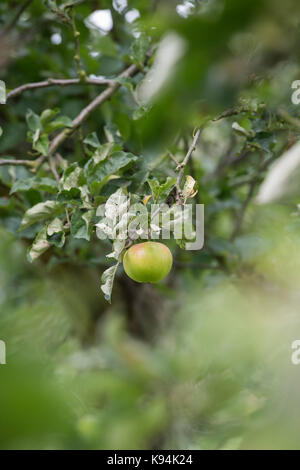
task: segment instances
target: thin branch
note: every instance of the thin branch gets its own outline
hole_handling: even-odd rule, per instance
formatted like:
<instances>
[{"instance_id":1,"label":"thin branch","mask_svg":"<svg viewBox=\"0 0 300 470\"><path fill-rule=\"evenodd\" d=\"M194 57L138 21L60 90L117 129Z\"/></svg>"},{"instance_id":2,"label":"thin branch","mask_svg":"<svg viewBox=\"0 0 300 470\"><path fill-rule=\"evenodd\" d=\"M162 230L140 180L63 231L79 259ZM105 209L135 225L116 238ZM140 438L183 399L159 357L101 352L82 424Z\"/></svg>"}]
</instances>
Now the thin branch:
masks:
<instances>
[{"instance_id":1,"label":"thin branch","mask_svg":"<svg viewBox=\"0 0 300 470\"><path fill-rule=\"evenodd\" d=\"M67 138L70 135L82 124L95 109L112 96L113 93L120 87L120 83L118 81L114 81L99 95L87 106L83 109L73 121L73 125L72 128L65 129L56 136L51 143L49 147L49 155L53 154L57 149ZM126 78L130 77L134 75L138 72L139 68L134 64L126 69L118 78Z\"/></svg>"},{"instance_id":2,"label":"thin branch","mask_svg":"<svg viewBox=\"0 0 300 470\"><path fill-rule=\"evenodd\" d=\"M70 229L70 224L71 226L70 219L69 213L67 208L65 208L66 220L65 228Z\"/></svg>"},{"instance_id":3,"label":"thin branch","mask_svg":"<svg viewBox=\"0 0 300 470\"><path fill-rule=\"evenodd\" d=\"M22 160L4 159L0 159L0 166L5 165L13 165L17 166L17 165L21 166L25 166L34 167L35 165L35 161L31 160Z\"/></svg>"},{"instance_id":4,"label":"thin branch","mask_svg":"<svg viewBox=\"0 0 300 470\"><path fill-rule=\"evenodd\" d=\"M300 121L299 119L295 117L290 115L286 110L282 108L279 112L280 116L288 123L292 125L298 129L300 129Z\"/></svg>"},{"instance_id":5,"label":"thin branch","mask_svg":"<svg viewBox=\"0 0 300 470\"><path fill-rule=\"evenodd\" d=\"M176 168L175 171L178 171L179 170L181 165L180 164L176 159L173 154L169 151L168 154L172 161L176 164Z\"/></svg>"},{"instance_id":6,"label":"thin branch","mask_svg":"<svg viewBox=\"0 0 300 470\"><path fill-rule=\"evenodd\" d=\"M274 156L270 158L263 162L261 162L258 168L254 177L250 182L247 195L242 205L237 217L230 239L231 242L233 242L240 232L244 219L246 211L254 195L257 186L261 181L261 177L263 173L274 160Z\"/></svg>"},{"instance_id":7,"label":"thin branch","mask_svg":"<svg viewBox=\"0 0 300 470\"><path fill-rule=\"evenodd\" d=\"M82 126L80 125L78 129L78 137L82 154L82 156L86 158L87 156L84 145L84 138Z\"/></svg>"},{"instance_id":8,"label":"thin branch","mask_svg":"<svg viewBox=\"0 0 300 470\"><path fill-rule=\"evenodd\" d=\"M110 79L100 79L88 78L83 82L80 78L68 79L54 79L50 78L47 80L38 82L30 83L22 85L11 91L7 95L7 99L15 97L19 95L28 90L48 87L53 86L66 86L82 84L100 85L110 85L115 82Z\"/></svg>"},{"instance_id":9,"label":"thin branch","mask_svg":"<svg viewBox=\"0 0 300 470\"><path fill-rule=\"evenodd\" d=\"M2 33L6 34L14 28L14 27L17 23L20 17L25 10L30 4L34 0L27 0L22 4L16 13L12 20L4 29Z\"/></svg>"},{"instance_id":10,"label":"thin branch","mask_svg":"<svg viewBox=\"0 0 300 470\"><path fill-rule=\"evenodd\" d=\"M187 153L183 161L180 165L181 169L179 174L175 185L178 190L180 189L180 185L184 174L185 168L186 167L193 152L196 148L197 143L203 129L199 128L195 134L193 141L187 152Z\"/></svg>"},{"instance_id":11,"label":"thin branch","mask_svg":"<svg viewBox=\"0 0 300 470\"><path fill-rule=\"evenodd\" d=\"M249 112L250 110L248 107L244 106L239 106L241 107L234 108L230 108L230 109L223 112L212 120L212 122L215 122L225 118L234 116L238 115L242 113Z\"/></svg>"},{"instance_id":12,"label":"thin branch","mask_svg":"<svg viewBox=\"0 0 300 470\"><path fill-rule=\"evenodd\" d=\"M74 59L76 63L78 77L84 82L86 78L86 74L82 66L80 51L80 46L79 39L80 33L77 29L76 26L74 8L72 7L70 11L70 21L69 23L71 27L74 38L75 54Z\"/></svg>"},{"instance_id":13,"label":"thin branch","mask_svg":"<svg viewBox=\"0 0 300 470\"><path fill-rule=\"evenodd\" d=\"M252 181L249 187L248 192L246 198L243 203L239 213L237 217L235 225L230 238L230 241L233 242L239 233L244 219L245 214L249 204L251 201L255 191L258 181L257 177L252 180Z\"/></svg>"},{"instance_id":14,"label":"thin branch","mask_svg":"<svg viewBox=\"0 0 300 470\"><path fill-rule=\"evenodd\" d=\"M59 183L60 179L60 178L57 172L56 165L56 158L50 157L49 160L49 166L52 173L57 183Z\"/></svg>"}]
</instances>

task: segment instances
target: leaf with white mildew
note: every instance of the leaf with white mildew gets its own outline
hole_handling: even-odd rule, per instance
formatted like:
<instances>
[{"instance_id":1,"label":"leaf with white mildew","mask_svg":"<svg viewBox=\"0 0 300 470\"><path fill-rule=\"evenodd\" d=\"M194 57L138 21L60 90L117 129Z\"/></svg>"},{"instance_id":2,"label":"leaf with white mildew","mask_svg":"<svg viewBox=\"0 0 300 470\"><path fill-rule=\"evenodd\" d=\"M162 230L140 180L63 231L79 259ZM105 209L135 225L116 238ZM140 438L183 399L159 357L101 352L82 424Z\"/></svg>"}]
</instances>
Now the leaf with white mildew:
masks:
<instances>
[{"instance_id":1,"label":"leaf with white mildew","mask_svg":"<svg viewBox=\"0 0 300 470\"><path fill-rule=\"evenodd\" d=\"M109 197L105 205L105 217L113 222L114 226L120 218L121 219L123 215L127 213L130 201L128 197L126 197L122 188L120 188L114 193Z\"/></svg>"},{"instance_id":2,"label":"leaf with white mildew","mask_svg":"<svg viewBox=\"0 0 300 470\"><path fill-rule=\"evenodd\" d=\"M27 257L30 262L32 262L45 252L51 245L47 240L47 227L45 226L37 235L31 247L28 251L27 253Z\"/></svg>"},{"instance_id":3,"label":"leaf with white mildew","mask_svg":"<svg viewBox=\"0 0 300 470\"><path fill-rule=\"evenodd\" d=\"M120 263L121 262L117 262L114 266L112 266L105 271L102 275L101 280L102 282L101 289L105 296L105 298L110 304L111 302L111 296L115 275L118 267Z\"/></svg>"},{"instance_id":4,"label":"leaf with white mildew","mask_svg":"<svg viewBox=\"0 0 300 470\"><path fill-rule=\"evenodd\" d=\"M62 219L56 218L54 220L49 223L47 230L47 241L52 245L54 245L59 248L62 248L65 242L65 236Z\"/></svg>"},{"instance_id":5,"label":"leaf with white mildew","mask_svg":"<svg viewBox=\"0 0 300 470\"><path fill-rule=\"evenodd\" d=\"M49 200L44 202L39 203L27 210L23 218L20 226L19 231L24 229L37 222L39 222L61 214L64 210L64 206L56 201Z\"/></svg>"},{"instance_id":6,"label":"leaf with white mildew","mask_svg":"<svg viewBox=\"0 0 300 470\"><path fill-rule=\"evenodd\" d=\"M80 178L82 174L82 169L75 164L73 164L66 170L64 176L61 189L69 191L72 188L77 188L80 184Z\"/></svg>"},{"instance_id":7,"label":"leaf with white mildew","mask_svg":"<svg viewBox=\"0 0 300 470\"><path fill-rule=\"evenodd\" d=\"M115 239L113 245L113 252L107 255L107 258L114 258L119 261L120 261L120 258L125 247L126 241L126 239Z\"/></svg>"}]
</instances>

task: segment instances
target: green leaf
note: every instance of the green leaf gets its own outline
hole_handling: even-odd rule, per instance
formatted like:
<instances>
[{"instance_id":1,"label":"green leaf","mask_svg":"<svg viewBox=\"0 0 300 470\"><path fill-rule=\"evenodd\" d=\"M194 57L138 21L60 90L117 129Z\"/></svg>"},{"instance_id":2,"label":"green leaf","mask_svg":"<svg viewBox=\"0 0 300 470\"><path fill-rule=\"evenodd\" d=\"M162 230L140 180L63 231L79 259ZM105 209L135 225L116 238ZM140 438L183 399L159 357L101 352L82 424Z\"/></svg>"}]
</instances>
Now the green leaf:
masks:
<instances>
[{"instance_id":1,"label":"green leaf","mask_svg":"<svg viewBox=\"0 0 300 470\"><path fill-rule=\"evenodd\" d=\"M58 186L56 181L53 179L46 177L42 177L44 178L36 178L36 183L35 181L34 189L45 191L55 194L58 190Z\"/></svg>"},{"instance_id":2,"label":"green leaf","mask_svg":"<svg viewBox=\"0 0 300 470\"><path fill-rule=\"evenodd\" d=\"M23 192L32 189L44 191L55 194L58 190L58 186L55 180L47 177L42 178L34 177L33 178L21 179L16 181L13 185L9 194L13 194L17 192Z\"/></svg>"},{"instance_id":3,"label":"green leaf","mask_svg":"<svg viewBox=\"0 0 300 470\"><path fill-rule=\"evenodd\" d=\"M272 133L265 132L261 132L256 134L255 138L253 140L253 144L258 148L263 150L268 153L271 153L277 141L276 135Z\"/></svg>"},{"instance_id":4,"label":"green leaf","mask_svg":"<svg viewBox=\"0 0 300 470\"><path fill-rule=\"evenodd\" d=\"M34 132L38 130L42 131L42 126L41 122L40 117L36 114L30 109L27 111L26 118L27 124L29 128L32 132Z\"/></svg>"},{"instance_id":5,"label":"green leaf","mask_svg":"<svg viewBox=\"0 0 300 470\"><path fill-rule=\"evenodd\" d=\"M59 113L59 109L57 108L53 109L45 109L42 113L40 117L40 120L42 124L42 126L44 126L50 121Z\"/></svg>"},{"instance_id":6,"label":"green leaf","mask_svg":"<svg viewBox=\"0 0 300 470\"><path fill-rule=\"evenodd\" d=\"M81 193L79 188L73 187L72 188L68 190L64 190L60 191L59 196L58 194L57 200L62 203L73 201L80 200L80 197Z\"/></svg>"},{"instance_id":7,"label":"green leaf","mask_svg":"<svg viewBox=\"0 0 300 470\"><path fill-rule=\"evenodd\" d=\"M79 187L81 182L80 179L83 173L82 169L76 164L78 163L75 163L69 167L65 172L63 178L62 186L62 190L66 190L68 191L72 189L73 188L77 188Z\"/></svg>"},{"instance_id":8,"label":"green leaf","mask_svg":"<svg viewBox=\"0 0 300 470\"><path fill-rule=\"evenodd\" d=\"M77 239L84 239L89 241L92 229L91 223L93 219L95 211L93 209L85 212L83 212L78 208L74 213L71 219L71 225L70 230L73 237Z\"/></svg>"},{"instance_id":9,"label":"green leaf","mask_svg":"<svg viewBox=\"0 0 300 470\"><path fill-rule=\"evenodd\" d=\"M91 183L95 182L101 183L104 178L113 174L116 174L117 172L131 163L137 160L136 156L130 153L119 151L120 152L115 152L108 158L103 161L100 161L98 164L94 165L93 161L90 160L86 165L84 169L85 175L87 179L88 184L91 185Z\"/></svg>"},{"instance_id":10,"label":"green leaf","mask_svg":"<svg viewBox=\"0 0 300 470\"><path fill-rule=\"evenodd\" d=\"M109 142L98 147L94 153L93 154L93 160L95 164L99 163L101 161L105 160L107 157L112 151L113 150L119 150L120 148L120 146L115 144L111 142Z\"/></svg>"},{"instance_id":11,"label":"green leaf","mask_svg":"<svg viewBox=\"0 0 300 470\"><path fill-rule=\"evenodd\" d=\"M59 215L64 211L64 206L56 201L49 200L44 202L39 203L27 210L23 218L20 226L19 231L24 229L37 222L42 221L54 216Z\"/></svg>"},{"instance_id":12,"label":"green leaf","mask_svg":"<svg viewBox=\"0 0 300 470\"><path fill-rule=\"evenodd\" d=\"M34 184L34 178L27 178L29 179L24 179L18 180L14 183L10 191L10 194L15 194L13 193L27 191L33 188Z\"/></svg>"},{"instance_id":13,"label":"green leaf","mask_svg":"<svg viewBox=\"0 0 300 470\"><path fill-rule=\"evenodd\" d=\"M132 116L134 120L137 120L143 117L150 111L151 107L151 105L149 104L145 105L143 105L138 108L134 111L133 116Z\"/></svg>"},{"instance_id":14,"label":"green leaf","mask_svg":"<svg viewBox=\"0 0 300 470\"><path fill-rule=\"evenodd\" d=\"M175 184L177 179L176 177L167 177L166 181L165 182L161 184L157 179L153 179L147 180L148 183L152 192L153 198L155 202L159 202L160 200L164 199L168 196Z\"/></svg>"},{"instance_id":15,"label":"green leaf","mask_svg":"<svg viewBox=\"0 0 300 470\"><path fill-rule=\"evenodd\" d=\"M146 56L147 51L148 51L150 46L150 42L148 37L145 33L141 33L139 37L135 39L131 47L131 54L134 61L136 63L139 65L144 63Z\"/></svg>"},{"instance_id":16,"label":"green leaf","mask_svg":"<svg viewBox=\"0 0 300 470\"><path fill-rule=\"evenodd\" d=\"M84 143L91 146L96 148L100 146L100 143L97 135L96 132L93 132L86 137L83 142Z\"/></svg>"},{"instance_id":17,"label":"green leaf","mask_svg":"<svg viewBox=\"0 0 300 470\"><path fill-rule=\"evenodd\" d=\"M118 77L114 79L117 82L121 85L125 87L132 92L134 91L134 83L133 78L129 77Z\"/></svg>"},{"instance_id":18,"label":"green leaf","mask_svg":"<svg viewBox=\"0 0 300 470\"><path fill-rule=\"evenodd\" d=\"M27 257L30 262L32 262L45 252L51 245L50 244L47 240L47 227L45 226L37 235L31 247L28 251L27 253Z\"/></svg>"},{"instance_id":19,"label":"green leaf","mask_svg":"<svg viewBox=\"0 0 300 470\"><path fill-rule=\"evenodd\" d=\"M118 52L116 43L112 40L112 38L108 35L100 36L99 34L97 42L96 41L95 46L100 53L104 56L118 58Z\"/></svg>"},{"instance_id":20,"label":"green leaf","mask_svg":"<svg viewBox=\"0 0 300 470\"><path fill-rule=\"evenodd\" d=\"M105 296L105 298L110 304L111 302L111 297L114 280L117 269L120 263L121 262L119 262L112 266L105 271L102 275L101 280L102 282L101 289Z\"/></svg>"},{"instance_id":21,"label":"green leaf","mask_svg":"<svg viewBox=\"0 0 300 470\"><path fill-rule=\"evenodd\" d=\"M72 121L69 117L65 116L61 116L56 119L52 121L44 127L44 132L49 133L61 128L67 127L71 128L73 126L73 122Z\"/></svg>"},{"instance_id":22,"label":"green leaf","mask_svg":"<svg viewBox=\"0 0 300 470\"><path fill-rule=\"evenodd\" d=\"M42 135L38 137L38 139L34 142L33 147L33 148L44 156L47 156L48 152L49 143L49 139L47 134L42 134Z\"/></svg>"}]
</instances>

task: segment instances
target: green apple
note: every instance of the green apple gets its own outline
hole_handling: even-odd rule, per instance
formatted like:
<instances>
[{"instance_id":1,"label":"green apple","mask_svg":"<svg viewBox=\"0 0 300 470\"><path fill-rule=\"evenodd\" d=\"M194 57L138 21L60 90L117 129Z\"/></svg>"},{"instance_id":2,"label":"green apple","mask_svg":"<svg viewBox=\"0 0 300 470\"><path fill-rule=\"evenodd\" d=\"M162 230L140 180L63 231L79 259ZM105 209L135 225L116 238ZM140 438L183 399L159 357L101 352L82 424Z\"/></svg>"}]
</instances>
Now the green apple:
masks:
<instances>
[{"instance_id":1,"label":"green apple","mask_svg":"<svg viewBox=\"0 0 300 470\"><path fill-rule=\"evenodd\" d=\"M161 243L148 241L148 242L141 243L131 246L126 252L123 259L123 263L126 274L132 279L138 282L147 283L156 283L166 277L170 271L172 266L172 256L171 252L167 246Z\"/></svg>"}]
</instances>

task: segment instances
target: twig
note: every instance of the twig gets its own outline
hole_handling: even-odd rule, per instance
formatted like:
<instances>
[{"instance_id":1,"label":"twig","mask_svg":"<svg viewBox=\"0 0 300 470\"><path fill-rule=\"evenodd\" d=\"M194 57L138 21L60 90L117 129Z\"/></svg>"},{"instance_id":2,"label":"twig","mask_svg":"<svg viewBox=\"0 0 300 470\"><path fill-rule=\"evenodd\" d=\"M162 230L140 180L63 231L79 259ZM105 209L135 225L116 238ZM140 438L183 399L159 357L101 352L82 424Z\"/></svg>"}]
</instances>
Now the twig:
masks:
<instances>
[{"instance_id":1,"label":"twig","mask_svg":"<svg viewBox=\"0 0 300 470\"><path fill-rule=\"evenodd\" d=\"M25 166L34 167L36 161L30 160L22 160L4 159L0 159L0 166L3 165L13 165L17 166L17 165L21 166Z\"/></svg>"},{"instance_id":2,"label":"twig","mask_svg":"<svg viewBox=\"0 0 300 470\"><path fill-rule=\"evenodd\" d=\"M98 79L88 78L83 82L80 78L68 79L55 79L49 78L48 80L44 81L37 82L25 84L18 87L11 91L7 95L7 99L15 97L19 95L28 90L48 87L53 86L66 86L82 84L100 85L110 85L115 82L110 79Z\"/></svg>"},{"instance_id":3,"label":"twig","mask_svg":"<svg viewBox=\"0 0 300 470\"><path fill-rule=\"evenodd\" d=\"M73 6L70 11L70 19L69 23L72 29L73 34L74 38L75 52L74 61L75 59L77 70L77 74L80 80L84 82L86 79L86 73L83 69L81 61L80 50L79 38L80 34L76 27L75 16Z\"/></svg>"},{"instance_id":4,"label":"twig","mask_svg":"<svg viewBox=\"0 0 300 470\"><path fill-rule=\"evenodd\" d=\"M82 154L82 156L86 158L87 156L84 145L84 138L82 126L79 126L78 131L78 136L81 150Z\"/></svg>"},{"instance_id":5,"label":"twig","mask_svg":"<svg viewBox=\"0 0 300 470\"><path fill-rule=\"evenodd\" d=\"M56 162L54 158L52 157L50 157L49 160L49 166L54 177L57 183L59 183L60 179L60 178L57 172L56 166Z\"/></svg>"},{"instance_id":6,"label":"twig","mask_svg":"<svg viewBox=\"0 0 300 470\"><path fill-rule=\"evenodd\" d=\"M180 185L184 174L185 168L188 163L191 156L193 152L196 148L197 143L203 129L199 128L195 134L193 141L190 147L189 148L187 153L183 161L180 166L181 166L181 169L176 182L175 186L179 191L180 189Z\"/></svg>"},{"instance_id":7,"label":"twig","mask_svg":"<svg viewBox=\"0 0 300 470\"><path fill-rule=\"evenodd\" d=\"M67 227L70 228L71 223L70 225L70 219L69 215L68 210L66 207L65 210L67 223Z\"/></svg>"},{"instance_id":8,"label":"twig","mask_svg":"<svg viewBox=\"0 0 300 470\"><path fill-rule=\"evenodd\" d=\"M254 178L251 183L249 187L248 193L243 203L239 213L237 217L235 225L230 238L230 241L233 242L239 233L242 225L247 208L254 194L254 193L258 180L257 178Z\"/></svg>"},{"instance_id":9,"label":"twig","mask_svg":"<svg viewBox=\"0 0 300 470\"><path fill-rule=\"evenodd\" d=\"M30 4L34 0L27 0L22 4L16 13L12 20L4 29L2 33L2 34L4 33L5 34L12 30L18 21L20 17L25 10Z\"/></svg>"},{"instance_id":10,"label":"twig","mask_svg":"<svg viewBox=\"0 0 300 470\"><path fill-rule=\"evenodd\" d=\"M287 123L291 124L298 129L300 129L300 121L299 119L295 117L290 115L286 110L282 108L279 112L280 115Z\"/></svg>"},{"instance_id":11,"label":"twig","mask_svg":"<svg viewBox=\"0 0 300 470\"><path fill-rule=\"evenodd\" d=\"M247 195L238 214L235 225L231 234L230 241L233 242L239 233L244 219L245 214L249 204L251 201L255 191L257 185L261 180L261 175L263 171L267 169L267 167L273 162L274 158L273 157L261 163L258 168L256 174L250 183Z\"/></svg>"},{"instance_id":12,"label":"twig","mask_svg":"<svg viewBox=\"0 0 300 470\"><path fill-rule=\"evenodd\" d=\"M173 154L170 151L168 152L169 156L174 163L176 164L176 168L175 171L178 171L179 170L181 165L180 164L176 159Z\"/></svg>"},{"instance_id":13,"label":"twig","mask_svg":"<svg viewBox=\"0 0 300 470\"><path fill-rule=\"evenodd\" d=\"M49 147L49 154L52 155L57 149L67 138L70 135L82 124L95 109L112 96L113 93L120 87L120 83L118 81L114 81L99 95L87 106L83 109L73 121L73 125L72 128L65 129L56 136L51 143ZM138 72L139 68L134 64L128 67L118 78L126 78L130 77L134 75Z\"/></svg>"},{"instance_id":14,"label":"twig","mask_svg":"<svg viewBox=\"0 0 300 470\"><path fill-rule=\"evenodd\" d=\"M242 113L249 112L249 108L248 108L244 106L240 106L240 107L230 109L225 111L213 119L211 120L214 122L218 121L224 118L230 117L241 114Z\"/></svg>"}]
</instances>

